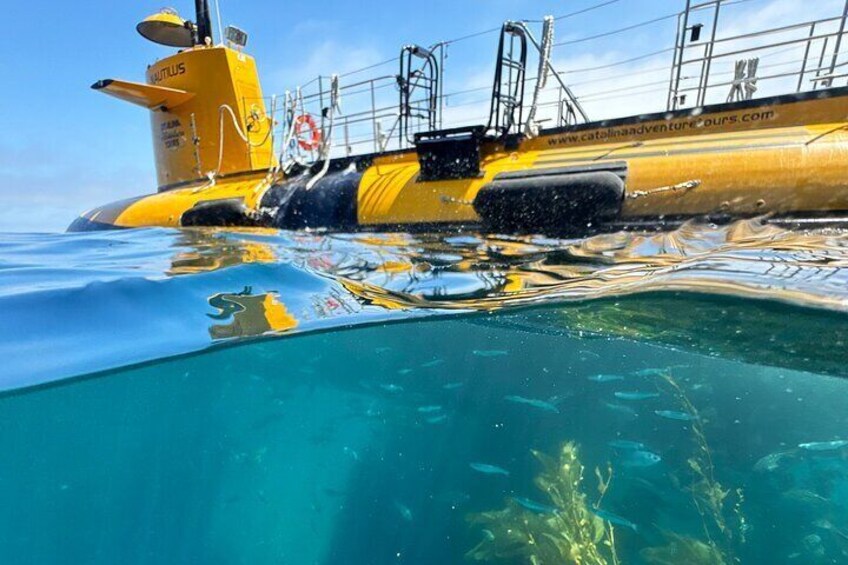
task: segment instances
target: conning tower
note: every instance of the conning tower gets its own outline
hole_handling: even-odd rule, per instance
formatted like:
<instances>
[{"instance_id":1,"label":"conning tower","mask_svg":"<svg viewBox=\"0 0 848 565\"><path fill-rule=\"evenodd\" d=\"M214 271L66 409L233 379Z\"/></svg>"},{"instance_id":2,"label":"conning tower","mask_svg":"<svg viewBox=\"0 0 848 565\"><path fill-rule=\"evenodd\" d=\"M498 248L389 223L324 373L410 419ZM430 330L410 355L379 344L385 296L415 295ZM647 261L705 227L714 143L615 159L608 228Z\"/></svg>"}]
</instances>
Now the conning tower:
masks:
<instances>
[{"instance_id":1,"label":"conning tower","mask_svg":"<svg viewBox=\"0 0 848 565\"><path fill-rule=\"evenodd\" d=\"M268 169L273 165L272 136L273 123L266 110L255 61L242 51L247 36L237 28L227 27L226 44L214 45L208 0L195 0L196 22L184 21L173 9L165 9L140 22L136 28L142 36L158 44L180 48L177 53L161 59L148 67L145 84L113 79L99 80L91 88L149 109L159 191L211 177L219 177Z\"/></svg>"}]
</instances>

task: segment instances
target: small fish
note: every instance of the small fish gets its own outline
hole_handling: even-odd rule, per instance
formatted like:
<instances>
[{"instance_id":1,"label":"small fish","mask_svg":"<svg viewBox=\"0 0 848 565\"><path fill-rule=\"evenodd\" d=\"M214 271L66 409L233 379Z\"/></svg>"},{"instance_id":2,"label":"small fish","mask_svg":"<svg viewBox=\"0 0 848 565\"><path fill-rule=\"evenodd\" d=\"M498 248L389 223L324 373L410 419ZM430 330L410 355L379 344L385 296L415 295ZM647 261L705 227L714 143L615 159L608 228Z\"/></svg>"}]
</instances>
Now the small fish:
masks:
<instances>
[{"instance_id":1,"label":"small fish","mask_svg":"<svg viewBox=\"0 0 848 565\"><path fill-rule=\"evenodd\" d=\"M612 524L628 528L637 533L638 529L636 524L622 517L607 511L590 507L590 511L602 519Z\"/></svg>"},{"instance_id":2,"label":"small fish","mask_svg":"<svg viewBox=\"0 0 848 565\"><path fill-rule=\"evenodd\" d=\"M351 457L356 461L360 461L360 457L358 453L353 449L347 446L345 446L342 451Z\"/></svg>"},{"instance_id":3,"label":"small fish","mask_svg":"<svg viewBox=\"0 0 848 565\"><path fill-rule=\"evenodd\" d=\"M558 395L554 395L548 398L547 402L555 406L557 406L566 400L572 397L574 395L571 393L566 393Z\"/></svg>"},{"instance_id":4,"label":"small fish","mask_svg":"<svg viewBox=\"0 0 848 565\"><path fill-rule=\"evenodd\" d=\"M828 499L812 491L804 489L792 489L781 494L781 496L788 500L810 506L817 506L822 508L830 503Z\"/></svg>"},{"instance_id":5,"label":"small fish","mask_svg":"<svg viewBox=\"0 0 848 565\"><path fill-rule=\"evenodd\" d=\"M579 350L578 353L580 357L584 357L598 359L600 358L600 355L594 352L587 350Z\"/></svg>"},{"instance_id":6,"label":"small fish","mask_svg":"<svg viewBox=\"0 0 848 565\"><path fill-rule=\"evenodd\" d=\"M620 381L624 380L624 377L620 375L608 374L598 374L587 377L589 381L601 383Z\"/></svg>"},{"instance_id":7,"label":"small fish","mask_svg":"<svg viewBox=\"0 0 848 565\"><path fill-rule=\"evenodd\" d=\"M394 505L403 519L408 522L413 522L413 515L410 509L399 501L395 500Z\"/></svg>"},{"instance_id":8,"label":"small fish","mask_svg":"<svg viewBox=\"0 0 848 565\"><path fill-rule=\"evenodd\" d=\"M442 405L424 405L426 406L421 406L417 408L417 412L424 414L438 412L442 410Z\"/></svg>"},{"instance_id":9,"label":"small fish","mask_svg":"<svg viewBox=\"0 0 848 565\"><path fill-rule=\"evenodd\" d=\"M668 373L668 369L658 368L647 368L641 370L633 371L631 374L635 376L640 377L661 376Z\"/></svg>"},{"instance_id":10,"label":"small fish","mask_svg":"<svg viewBox=\"0 0 848 565\"><path fill-rule=\"evenodd\" d=\"M652 466L658 464L662 458L658 454L644 450L635 450L627 453L621 464L627 467L640 468Z\"/></svg>"},{"instance_id":11,"label":"small fish","mask_svg":"<svg viewBox=\"0 0 848 565\"><path fill-rule=\"evenodd\" d=\"M637 417L638 413L631 407L615 403L611 403L605 402L604 405L609 409L624 415L631 417Z\"/></svg>"},{"instance_id":12,"label":"small fish","mask_svg":"<svg viewBox=\"0 0 848 565\"><path fill-rule=\"evenodd\" d=\"M692 414L685 412L670 410L655 410L654 413L659 416L664 418L683 421L691 421L695 419L695 418Z\"/></svg>"},{"instance_id":13,"label":"small fish","mask_svg":"<svg viewBox=\"0 0 848 565\"><path fill-rule=\"evenodd\" d=\"M619 439L621 440L612 440L607 444L614 449L623 450L644 450L646 446L641 442Z\"/></svg>"},{"instance_id":14,"label":"small fish","mask_svg":"<svg viewBox=\"0 0 848 565\"><path fill-rule=\"evenodd\" d=\"M482 532L484 536L487 540L492 541L495 539L495 535L492 531L487 529L483 529Z\"/></svg>"},{"instance_id":15,"label":"small fish","mask_svg":"<svg viewBox=\"0 0 848 565\"><path fill-rule=\"evenodd\" d=\"M444 384L442 388L446 390L455 390L463 387L466 384L463 382L454 382L450 383Z\"/></svg>"},{"instance_id":16,"label":"small fish","mask_svg":"<svg viewBox=\"0 0 848 565\"><path fill-rule=\"evenodd\" d=\"M444 363L444 359L434 359L434 360L424 363L420 366L423 368L430 368L438 366Z\"/></svg>"},{"instance_id":17,"label":"small fish","mask_svg":"<svg viewBox=\"0 0 848 565\"><path fill-rule=\"evenodd\" d=\"M426 419L427 424L439 424L447 420L448 416L445 414L440 414Z\"/></svg>"},{"instance_id":18,"label":"small fish","mask_svg":"<svg viewBox=\"0 0 848 565\"><path fill-rule=\"evenodd\" d=\"M472 354L476 356L481 357L487 358L492 357L506 356L510 353L505 350L473 350Z\"/></svg>"},{"instance_id":19,"label":"small fish","mask_svg":"<svg viewBox=\"0 0 848 565\"><path fill-rule=\"evenodd\" d=\"M553 404L547 401L536 399L522 397L522 396L509 395L504 397L506 401L522 404L524 404L550 412L559 413L559 409Z\"/></svg>"},{"instance_id":20,"label":"small fish","mask_svg":"<svg viewBox=\"0 0 848 565\"><path fill-rule=\"evenodd\" d=\"M396 372L400 375L406 375L412 373L412 369L408 368L404 368L399 370Z\"/></svg>"},{"instance_id":21,"label":"small fish","mask_svg":"<svg viewBox=\"0 0 848 565\"><path fill-rule=\"evenodd\" d=\"M508 476L511 474L506 469L493 465L482 463L470 463L470 467L474 470L486 474L492 474L499 475Z\"/></svg>"},{"instance_id":22,"label":"small fish","mask_svg":"<svg viewBox=\"0 0 848 565\"><path fill-rule=\"evenodd\" d=\"M823 451L836 450L848 446L848 440L833 440L835 441L802 443L798 445L799 448L811 451Z\"/></svg>"},{"instance_id":23,"label":"small fish","mask_svg":"<svg viewBox=\"0 0 848 565\"><path fill-rule=\"evenodd\" d=\"M688 368L692 366L684 364L676 364L678 365L673 365L663 368L655 367L651 368L647 368L635 371L630 374L641 377L662 376L667 374L673 369Z\"/></svg>"},{"instance_id":24,"label":"small fish","mask_svg":"<svg viewBox=\"0 0 848 565\"><path fill-rule=\"evenodd\" d=\"M781 452L777 452L769 454L759 459L754 465L753 469L758 472L768 472L773 471L780 467L781 464L784 459L792 455L792 451L785 451Z\"/></svg>"},{"instance_id":25,"label":"small fish","mask_svg":"<svg viewBox=\"0 0 848 565\"><path fill-rule=\"evenodd\" d=\"M380 354L390 351L391 351L392 348L390 347L379 347L375 349L375 353Z\"/></svg>"},{"instance_id":26,"label":"small fish","mask_svg":"<svg viewBox=\"0 0 848 565\"><path fill-rule=\"evenodd\" d=\"M530 499L522 497L514 497L511 499L524 508L533 512L543 514L556 514L560 510L552 506L551 506L536 502Z\"/></svg>"},{"instance_id":27,"label":"small fish","mask_svg":"<svg viewBox=\"0 0 848 565\"><path fill-rule=\"evenodd\" d=\"M380 383L379 387L387 392L396 393L402 392L404 390L402 386L391 383L381 384Z\"/></svg>"},{"instance_id":28,"label":"small fish","mask_svg":"<svg viewBox=\"0 0 848 565\"><path fill-rule=\"evenodd\" d=\"M643 400L655 398L659 398L660 394L656 392L625 391L616 391L614 394L615 397L624 400Z\"/></svg>"}]
</instances>

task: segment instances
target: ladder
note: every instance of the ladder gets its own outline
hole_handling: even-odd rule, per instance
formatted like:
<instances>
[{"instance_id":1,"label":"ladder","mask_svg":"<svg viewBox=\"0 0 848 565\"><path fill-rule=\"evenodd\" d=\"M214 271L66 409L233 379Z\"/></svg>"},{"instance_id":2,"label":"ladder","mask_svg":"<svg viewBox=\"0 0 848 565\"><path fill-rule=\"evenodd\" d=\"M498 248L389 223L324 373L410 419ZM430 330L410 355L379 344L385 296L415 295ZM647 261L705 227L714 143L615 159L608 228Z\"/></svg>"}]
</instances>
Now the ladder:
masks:
<instances>
[{"instance_id":1,"label":"ladder","mask_svg":"<svg viewBox=\"0 0 848 565\"><path fill-rule=\"evenodd\" d=\"M490 112L487 130L499 137L505 136L512 132L523 123L523 109L527 54L527 34L524 26L508 21L503 24L500 36Z\"/></svg>"}]
</instances>

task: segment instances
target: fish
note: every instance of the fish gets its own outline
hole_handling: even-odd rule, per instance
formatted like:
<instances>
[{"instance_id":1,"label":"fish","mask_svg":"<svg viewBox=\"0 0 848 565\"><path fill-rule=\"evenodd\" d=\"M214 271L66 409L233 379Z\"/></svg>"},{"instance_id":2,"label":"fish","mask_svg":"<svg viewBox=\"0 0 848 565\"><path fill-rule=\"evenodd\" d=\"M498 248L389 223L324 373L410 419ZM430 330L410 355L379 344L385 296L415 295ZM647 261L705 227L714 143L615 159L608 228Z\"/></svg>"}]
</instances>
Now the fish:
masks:
<instances>
[{"instance_id":1,"label":"fish","mask_svg":"<svg viewBox=\"0 0 848 565\"><path fill-rule=\"evenodd\" d=\"M360 459L358 452L351 448L347 446L343 447L343 452L347 454L351 457L356 461L359 461Z\"/></svg>"},{"instance_id":2,"label":"fish","mask_svg":"<svg viewBox=\"0 0 848 565\"><path fill-rule=\"evenodd\" d=\"M441 387L445 390L455 390L463 387L466 384L463 382L452 382L444 385Z\"/></svg>"},{"instance_id":3,"label":"fish","mask_svg":"<svg viewBox=\"0 0 848 565\"><path fill-rule=\"evenodd\" d=\"M392 348L390 347L378 347L375 349L375 353L380 354L390 351L391 351Z\"/></svg>"},{"instance_id":4,"label":"fish","mask_svg":"<svg viewBox=\"0 0 848 565\"><path fill-rule=\"evenodd\" d=\"M600 359L600 355L594 352L587 350L579 350L578 353L581 357L588 357L596 359Z\"/></svg>"},{"instance_id":5,"label":"fish","mask_svg":"<svg viewBox=\"0 0 848 565\"><path fill-rule=\"evenodd\" d=\"M559 395L554 395L548 398L547 402L555 406L557 406L566 400L572 397L573 393L567 392Z\"/></svg>"},{"instance_id":6,"label":"fish","mask_svg":"<svg viewBox=\"0 0 848 565\"><path fill-rule=\"evenodd\" d=\"M430 368L435 367L444 363L444 359L435 359L428 362L421 364L422 369L423 368Z\"/></svg>"},{"instance_id":7,"label":"fish","mask_svg":"<svg viewBox=\"0 0 848 565\"><path fill-rule=\"evenodd\" d=\"M590 511L602 519L612 524L624 527L630 529L635 532L638 532L638 526L631 521L610 512L600 509L590 507Z\"/></svg>"},{"instance_id":8,"label":"fish","mask_svg":"<svg viewBox=\"0 0 848 565\"><path fill-rule=\"evenodd\" d=\"M829 521L825 519L821 519L813 522L813 526L823 529L828 530L845 540L848 540L848 534L847 534L835 526Z\"/></svg>"},{"instance_id":9,"label":"fish","mask_svg":"<svg viewBox=\"0 0 848 565\"><path fill-rule=\"evenodd\" d=\"M524 404L550 412L559 413L559 409L553 404L548 401L523 397L521 396L509 395L504 397L505 400L516 403Z\"/></svg>"},{"instance_id":10,"label":"fish","mask_svg":"<svg viewBox=\"0 0 848 565\"><path fill-rule=\"evenodd\" d=\"M512 497L512 500L524 508L533 512L543 514L555 514L559 512L559 509L552 506L539 503L527 498L521 497Z\"/></svg>"},{"instance_id":11,"label":"fish","mask_svg":"<svg viewBox=\"0 0 848 565\"><path fill-rule=\"evenodd\" d=\"M646 446L641 442L626 440L618 439L620 440L613 440L608 442L609 446L615 449L622 450L644 450Z\"/></svg>"},{"instance_id":12,"label":"fish","mask_svg":"<svg viewBox=\"0 0 848 565\"><path fill-rule=\"evenodd\" d=\"M761 472L769 472L779 468L783 459L792 455L792 451L783 451L769 454L759 459L753 467L754 471Z\"/></svg>"},{"instance_id":13,"label":"fish","mask_svg":"<svg viewBox=\"0 0 848 565\"><path fill-rule=\"evenodd\" d=\"M506 356L510 353L505 350L473 350L472 354L476 356L481 357L487 358L492 357Z\"/></svg>"},{"instance_id":14,"label":"fish","mask_svg":"<svg viewBox=\"0 0 848 565\"><path fill-rule=\"evenodd\" d=\"M587 377L589 381L601 383L620 381L624 380L624 377L620 375L608 374L598 374Z\"/></svg>"},{"instance_id":15,"label":"fish","mask_svg":"<svg viewBox=\"0 0 848 565\"><path fill-rule=\"evenodd\" d=\"M426 406L421 406L417 408L417 412L424 414L438 412L442 410L442 405L424 405Z\"/></svg>"},{"instance_id":16,"label":"fish","mask_svg":"<svg viewBox=\"0 0 848 565\"><path fill-rule=\"evenodd\" d=\"M848 446L848 440L833 440L835 441L802 443L798 445L799 448L811 451L823 451L836 450Z\"/></svg>"},{"instance_id":17,"label":"fish","mask_svg":"<svg viewBox=\"0 0 848 565\"><path fill-rule=\"evenodd\" d=\"M379 387L385 391L389 392L394 393L402 392L404 390L402 386L391 383L384 384L380 384Z\"/></svg>"},{"instance_id":18,"label":"fish","mask_svg":"<svg viewBox=\"0 0 848 565\"><path fill-rule=\"evenodd\" d=\"M413 515L411 510L407 506L396 500L395 499L394 505L403 519L408 522L413 522Z\"/></svg>"},{"instance_id":19,"label":"fish","mask_svg":"<svg viewBox=\"0 0 848 565\"><path fill-rule=\"evenodd\" d=\"M638 417L638 413L631 407L615 403L611 403L605 402L604 405L609 409L624 415L631 417Z\"/></svg>"},{"instance_id":20,"label":"fish","mask_svg":"<svg viewBox=\"0 0 848 565\"><path fill-rule=\"evenodd\" d=\"M487 529L483 529L482 532L487 540L491 541L495 539L495 535L492 531Z\"/></svg>"},{"instance_id":21,"label":"fish","mask_svg":"<svg viewBox=\"0 0 848 565\"><path fill-rule=\"evenodd\" d=\"M402 375L406 375L412 373L412 369L408 368L402 368L397 371L398 374Z\"/></svg>"},{"instance_id":22,"label":"fish","mask_svg":"<svg viewBox=\"0 0 848 565\"><path fill-rule=\"evenodd\" d=\"M622 465L627 467L640 468L652 466L658 464L662 459L660 455L646 450L632 450L634 451L629 451L622 461Z\"/></svg>"},{"instance_id":23,"label":"fish","mask_svg":"<svg viewBox=\"0 0 848 565\"><path fill-rule=\"evenodd\" d=\"M659 416L664 418L683 421L691 421L695 419L695 418L692 414L685 412L670 410L655 410L654 413Z\"/></svg>"},{"instance_id":24,"label":"fish","mask_svg":"<svg viewBox=\"0 0 848 565\"><path fill-rule=\"evenodd\" d=\"M470 467L474 470L484 474L488 474L508 476L510 475L509 471L501 467L493 465L482 463L478 463L474 462L470 463Z\"/></svg>"},{"instance_id":25,"label":"fish","mask_svg":"<svg viewBox=\"0 0 848 565\"><path fill-rule=\"evenodd\" d=\"M831 503L827 498L826 498L812 491L804 489L792 489L781 494L781 496L788 500L808 506L813 506L822 509Z\"/></svg>"},{"instance_id":26,"label":"fish","mask_svg":"<svg viewBox=\"0 0 848 565\"><path fill-rule=\"evenodd\" d=\"M660 394L656 392L625 391L616 391L614 394L615 397L624 400L643 400L655 398L659 398Z\"/></svg>"},{"instance_id":27,"label":"fish","mask_svg":"<svg viewBox=\"0 0 848 565\"><path fill-rule=\"evenodd\" d=\"M673 365L663 368L655 367L651 368L647 368L631 372L632 375L641 377L662 376L667 374L673 369L685 368L689 368L691 365L683 364L676 364L678 365Z\"/></svg>"},{"instance_id":28,"label":"fish","mask_svg":"<svg viewBox=\"0 0 848 565\"><path fill-rule=\"evenodd\" d=\"M427 424L438 424L444 422L449 417L445 414L440 414L426 419Z\"/></svg>"},{"instance_id":29,"label":"fish","mask_svg":"<svg viewBox=\"0 0 848 565\"><path fill-rule=\"evenodd\" d=\"M668 369L658 368L647 368L631 372L632 375L639 377L662 376L668 372Z\"/></svg>"}]
</instances>

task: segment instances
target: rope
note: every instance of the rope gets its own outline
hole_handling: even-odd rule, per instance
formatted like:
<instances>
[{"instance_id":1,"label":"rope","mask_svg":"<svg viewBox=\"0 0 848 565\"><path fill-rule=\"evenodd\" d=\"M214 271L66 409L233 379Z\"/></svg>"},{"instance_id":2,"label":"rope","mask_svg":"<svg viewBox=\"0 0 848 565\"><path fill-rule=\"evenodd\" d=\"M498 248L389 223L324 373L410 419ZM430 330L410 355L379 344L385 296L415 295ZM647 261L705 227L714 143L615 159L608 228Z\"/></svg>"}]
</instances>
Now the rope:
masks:
<instances>
[{"instance_id":1,"label":"rope","mask_svg":"<svg viewBox=\"0 0 848 565\"><path fill-rule=\"evenodd\" d=\"M545 87L547 82L551 52L553 44L554 32L554 18L550 16L545 16L543 26L541 47L539 57L539 64L532 102L525 125L525 135L529 137L535 137L539 131L539 124L535 122L535 118L538 107L540 94Z\"/></svg>"},{"instance_id":2,"label":"rope","mask_svg":"<svg viewBox=\"0 0 848 565\"><path fill-rule=\"evenodd\" d=\"M334 126L334 115L337 110L341 114L340 106L339 79L339 75L332 75L330 89L330 103L328 115L328 119L329 123L326 134L322 140L322 147L320 153L320 158L324 160L322 168L316 175L311 178L305 186L306 190L310 190L320 180L325 176L328 171L330 163L330 153L332 137Z\"/></svg>"},{"instance_id":3,"label":"rope","mask_svg":"<svg viewBox=\"0 0 848 565\"><path fill-rule=\"evenodd\" d=\"M558 20L570 18L575 16L595 10L621 1L622 0L609 0L569 13L555 17L554 20Z\"/></svg>"},{"instance_id":4,"label":"rope","mask_svg":"<svg viewBox=\"0 0 848 565\"><path fill-rule=\"evenodd\" d=\"M259 147L265 144L271 136L273 129L273 124L269 125L269 130L263 139L258 143L253 143L241 129L238 123L238 119L233 109L228 104L222 104L219 108L219 153L217 166L215 170L211 175L211 179L218 177L223 163L224 143L224 116L226 112L231 117L234 128L239 137L247 144L249 148L254 148Z\"/></svg>"},{"instance_id":5,"label":"rope","mask_svg":"<svg viewBox=\"0 0 848 565\"><path fill-rule=\"evenodd\" d=\"M633 199L644 197L667 192L676 192L680 191L687 192L698 187L702 184L702 180L690 180L673 185L666 186L640 191L627 192L626 198Z\"/></svg>"},{"instance_id":6,"label":"rope","mask_svg":"<svg viewBox=\"0 0 848 565\"><path fill-rule=\"evenodd\" d=\"M571 45L611 36L628 31L678 17L679 13L673 13L653 19L645 21L599 34L593 35L571 40L563 41L553 45L557 47L567 45Z\"/></svg>"}]
</instances>

